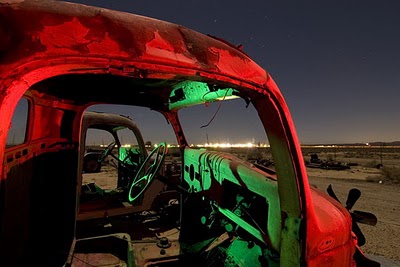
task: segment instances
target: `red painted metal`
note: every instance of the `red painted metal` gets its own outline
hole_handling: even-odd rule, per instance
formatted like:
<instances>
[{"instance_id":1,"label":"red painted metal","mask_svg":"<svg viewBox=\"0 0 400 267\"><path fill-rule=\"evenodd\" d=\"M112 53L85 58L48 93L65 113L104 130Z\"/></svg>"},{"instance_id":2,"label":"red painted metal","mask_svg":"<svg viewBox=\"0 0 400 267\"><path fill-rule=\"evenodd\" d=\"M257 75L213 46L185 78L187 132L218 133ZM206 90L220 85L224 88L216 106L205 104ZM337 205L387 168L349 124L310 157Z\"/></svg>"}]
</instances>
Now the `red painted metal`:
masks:
<instances>
[{"instance_id":1,"label":"red painted metal","mask_svg":"<svg viewBox=\"0 0 400 267\"><path fill-rule=\"evenodd\" d=\"M31 85L51 77L68 73L107 73L121 75L163 79L181 77L209 80L214 79L234 85L242 86L269 96L273 105L259 108L261 112L276 114L276 120L272 122L263 121L276 137L281 147L288 147L295 180L290 182L278 180L280 196L291 203L298 202L302 214L292 214L303 219L303 260L309 266L356 266L352 258L356 248L356 240L351 231L351 218L346 209L317 190L310 190L305 166L295 129L288 107L279 89L268 73L239 49L227 43L175 24L131 14L57 1L0 1L0 96L0 145L1 179L5 179L8 168L5 162L5 145L7 132L13 112L19 99ZM35 106L34 113L36 118L41 119L30 126L32 143L38 137L59 138L58 127L51 127L54 123L59 124L63 113L51 111L45 106ZM73 107L74 103L68 101L58 102L38 94L31 96L50 106L55 107L64 105ZM76 106L76 111L81 114L87 106ZM178 122L174 120L174 127L179 129ZM282 211L292 213L283 206ZM174 119L174 114L169 114L170 119ZM293 194L293 188L297 188L297 193Z\"/></svg>"}]
</instances>

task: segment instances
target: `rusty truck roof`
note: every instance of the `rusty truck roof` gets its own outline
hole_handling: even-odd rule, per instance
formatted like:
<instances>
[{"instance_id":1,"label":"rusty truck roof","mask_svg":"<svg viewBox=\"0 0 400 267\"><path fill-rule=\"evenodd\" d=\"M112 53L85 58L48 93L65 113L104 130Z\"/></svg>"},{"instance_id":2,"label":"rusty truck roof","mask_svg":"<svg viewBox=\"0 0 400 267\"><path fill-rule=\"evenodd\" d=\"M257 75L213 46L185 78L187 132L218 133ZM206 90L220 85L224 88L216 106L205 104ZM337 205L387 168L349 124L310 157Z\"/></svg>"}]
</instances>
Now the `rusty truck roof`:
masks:
<instances>
[{"instance_id":1,"label":"rusty truck roof","mask_svg":"<svg viewBox=\"0 0 400 267\"><path fill-rule=\"evenodd\" d=\"M128 13L66 2L37 0L29 1L20 1L0 0L0 38L1 42L0 75L1 79L12 79L15 68L34 69L48 68L46 78L36 73L38 80L47 78L56 75L62 70L69 73L90 72L96 73L103 72L120 72L127 75L154 78L164 78L172 75L179 76L183 75L205 77L217 74L221 76L220 80L239 83L249 83L259 87L265 87L269 78L267 72L256 63L239 48L220 39L194 31L183 26L156 19ZM49 68L57 65L65 67L51 70ZM153 70L148 64L159 67ZM86 58L86 64L82 63L82 58Z\"/></svg>"}]
</instances>

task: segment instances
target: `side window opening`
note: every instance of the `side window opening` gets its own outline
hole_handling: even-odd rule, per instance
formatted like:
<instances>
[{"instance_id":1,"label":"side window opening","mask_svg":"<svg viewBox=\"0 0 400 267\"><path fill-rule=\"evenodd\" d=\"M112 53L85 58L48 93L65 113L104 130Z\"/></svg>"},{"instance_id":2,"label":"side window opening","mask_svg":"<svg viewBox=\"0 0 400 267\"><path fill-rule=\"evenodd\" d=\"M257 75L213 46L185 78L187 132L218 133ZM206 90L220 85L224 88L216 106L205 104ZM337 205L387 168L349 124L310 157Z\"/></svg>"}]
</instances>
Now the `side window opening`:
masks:
<instances>
[{"instance_id":1,"label":"side window opening","mask_svg":"<svg viewBox=\"0 0 400 267\"><path fill-rule=\"evenodd\" d=\"M21 98L17 105L17 106L14 112L11 125L8 132L6 143L6 148L22 144L25 142L28 122L29 101L25 98Z\"/></svg>"}]
</instances>

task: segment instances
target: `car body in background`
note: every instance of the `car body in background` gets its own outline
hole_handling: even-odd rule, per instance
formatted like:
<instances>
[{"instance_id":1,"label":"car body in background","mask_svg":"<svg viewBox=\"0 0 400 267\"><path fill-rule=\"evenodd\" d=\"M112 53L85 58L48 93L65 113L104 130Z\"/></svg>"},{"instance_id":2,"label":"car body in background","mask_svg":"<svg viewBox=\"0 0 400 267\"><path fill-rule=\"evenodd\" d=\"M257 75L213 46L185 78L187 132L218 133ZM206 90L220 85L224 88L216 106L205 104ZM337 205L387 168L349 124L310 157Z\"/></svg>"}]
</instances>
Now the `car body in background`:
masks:
<instances>
[{"instance_id":1,"label":"car body in background","mask_svg":"<svg viewBox=\"0 0 400 267\"><path fill-rule=\"evenodd\" d=\"M115 143L116 155L118 155L118 160L123 163L129 161L132 165L134 161L138 165L146 158L147 153L141 132L132 119L118 114L96 112L86 111L83 118L82 127L82 139L85 141L88 129L95 129L108 132L113 138L113 142ZM104 147L96 146L98 147L91 146L86 142L82 142L85 147L81 148L85 153L83 159L83 173L92 173L100 171L104 160L104 154L103 157ZM118 133L124 130L130 130L136 138L136 147L123 147L120 137ZM134 156L130 153L136 154ZM128 159L131 158L133 162Z\"/></svg>"},{"instance_id":2,"label":"car body in background","mask_svg":"<svg viewBox=\"0 0 400 267\"><path fill-rule=\"evenodd\" d=\"M122 263L128 266L373 266L380 265L365 257L360 247L363 241L357 222L375 224L377 219L372 214L352 211L352 207L359 196L359 190L352 190L346 207L340 204L330 187L328 194L309 185L307 173L293 121L283 96L271 76L239 48L220 39L205 35L179 25L132 14L58 1L0 1L0 37L2 41L0 63L0 163L0 238L0 266L26 266L35 263L45 266L70 266L82 261L92 264L101 260L101 264ZM84 112L94 104L111 104L142 107L164 116L175 136L181 159L180 177L159 174L169 149L165 141L160 142L141 163L129 185L127 203L138 210L135 214L111 217L107 211L99 217L80 220L80 196L84 147L81 131ZM249 106L256 111L247 121L259 121L273 157L274 169L260 168L227 152L195 147L188 142L189 137L199 131L200 127L189 130L183 128L181 111L191 109L202 115L210 104L228 104L237 99L245 111ZM22 98L28 102L26 133L22 142L14 146L5 146L14 111ZM178 213L165 208L153 213L154 192L167 194L179 192ZM231 117L231 133L244 127ZM110 156L115 144L111 142L102 155Z\"/></svg>"},{"instance_id":3,"label":"car body in background","mask_svg":"<svg viewBox=\"0 0 400 267\"><path fill-rule=\"evenodd\" d=\"M79 205L77 219L79 221L90 220L112 216L127 215L133 213L137 213L143 210L158 210L168 206L168 201L177 199L176 191L171 191L165 192L163 184L155 182L160 186L152 185L149 189L146 197L149 201L144 200L139 203L130 203L128 197L129 189L139 169L152 147L146 147L141 133L138 127L131 118L118 114L89 111L85 111L81 129L81 139L86 141L80 143L81 151L85 151L83 159L78 161L82 163L82 176L78 183L82 185L79 191ZM96 146L89 146L88 141L96 137L91 135L101 134L97 130L108 132L111 139L108 145ZM160 169L160 173L170 176L178 174L179 163L166 159ZM129 145L121 143L124 139ZM105 165L104 170L100 169L102 165Z\"/></svg>"},{"instance_id":4,"label":"car body in background","mask_svg":"<svg viewBox=\"0 0 400 267\"><path fill-rule=\"evenodd\" d=\"M104 164L100 161L99 160L102 153L102 150L98 150L90 148L86 150L85 149L85 153L83 161L83 171L86 173L91 173L100 172L102 164Z\"/></svg>"}]
</instances>

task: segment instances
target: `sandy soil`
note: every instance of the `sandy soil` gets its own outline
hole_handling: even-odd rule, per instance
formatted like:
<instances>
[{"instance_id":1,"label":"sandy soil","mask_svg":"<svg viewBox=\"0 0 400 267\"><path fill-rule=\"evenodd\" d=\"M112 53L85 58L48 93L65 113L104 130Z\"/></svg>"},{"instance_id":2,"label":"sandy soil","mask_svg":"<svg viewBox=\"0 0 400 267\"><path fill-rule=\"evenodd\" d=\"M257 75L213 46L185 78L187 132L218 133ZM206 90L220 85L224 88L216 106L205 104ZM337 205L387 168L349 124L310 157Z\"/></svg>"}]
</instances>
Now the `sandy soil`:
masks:
<instances>
[{"instance_id":1,"label":"sandy soil","mask_svg":"<svg viewBox=\"0 0 400 267\"><path fill-rule=\"evenodd\" d=\"M348 192L351 188L358 188L362 192L360 198L353 207L354 210L366 211L374 214L378 217L378 222L376 226L372 226L363 224L359 224L366 238L366 244L361 248L367 253L384 257L400 261L400 246L399 242L400 234L400 186L391 184L366 182L366 178L379 175L379 170L373 168L351 167L350 170L335 171L335 170L308 169L309 180L311 184L316 186L320 189L325 191L329 184L331 184L336 194L343 204L345 203Z\"/></svg>"}]
</instances>

